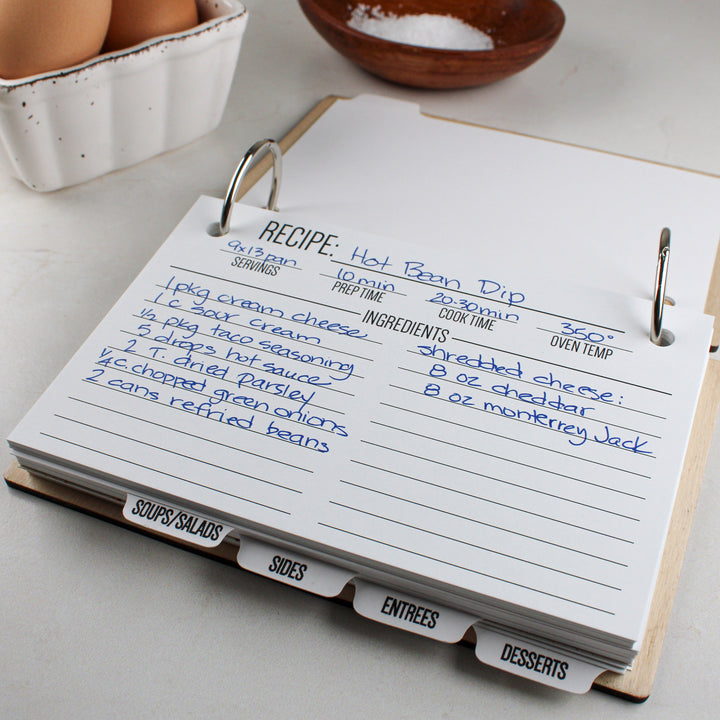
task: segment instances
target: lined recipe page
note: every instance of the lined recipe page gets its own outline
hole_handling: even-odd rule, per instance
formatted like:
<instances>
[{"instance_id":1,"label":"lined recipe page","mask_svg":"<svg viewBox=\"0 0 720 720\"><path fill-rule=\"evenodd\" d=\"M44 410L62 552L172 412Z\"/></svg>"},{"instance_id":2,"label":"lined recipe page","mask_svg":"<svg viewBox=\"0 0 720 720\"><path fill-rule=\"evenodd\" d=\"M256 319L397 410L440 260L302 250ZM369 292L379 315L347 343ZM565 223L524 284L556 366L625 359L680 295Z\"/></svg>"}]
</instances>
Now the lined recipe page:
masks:
<instances>
[{"instance_id":1,"label":"lined recipe page","mask_svg":"<svg viewBox=\"0 0 720 720\"><path fill-rule=\"evenodd\" d=\"M237 206L230 235L210 238L205 228L219 216L220 201L202 197L9 439L22 458L33 452L94 472L136 492L189 504L251 528L261 528L437 584L456 587L461 595L494 598L634 640L641 634L709 347L711 320L673 307L665 315L677 341L660 349L649 342L650 305L648 300L582 291L559 277L520 278L512 264L448 253L452 238L439 237L431 250L334 227L310 227L292 216Z\"/></svg>"}]
</instances>

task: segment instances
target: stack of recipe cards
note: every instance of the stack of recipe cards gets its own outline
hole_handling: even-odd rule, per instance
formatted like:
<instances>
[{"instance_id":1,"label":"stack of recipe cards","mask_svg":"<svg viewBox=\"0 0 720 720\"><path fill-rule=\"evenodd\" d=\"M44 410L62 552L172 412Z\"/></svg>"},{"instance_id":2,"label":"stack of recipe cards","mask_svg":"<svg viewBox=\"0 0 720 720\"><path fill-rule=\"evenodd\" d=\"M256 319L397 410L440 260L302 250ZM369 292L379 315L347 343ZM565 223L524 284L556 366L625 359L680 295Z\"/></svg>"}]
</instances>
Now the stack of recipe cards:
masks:
<instances>
[{"instance_id":1,"label":"stack of recipe cards","mask_svg":"<svg viewBox=\"0 0 720 720\"><path fill-rule=\"evenodd\" d=\"M8 442L23 468L123 502L127 520L204 547L235 538L241 566L329 597L353 583L357 611L379 620L452 643L474 628L480 660L557 687L583 692L604 669L621 672L633 663L642 640L711 339L712 319L697 311L668 307L665 320L676 340L664 348L649 342L651 302L644 299L526 277L510 262L450 253L446 237L424 247L321 222L310 224L288 210L279 213L238 205L229 235L214 238L206 230L220 216L221 200L202 197L11 435Z\"/></svg>"}]
</instances>

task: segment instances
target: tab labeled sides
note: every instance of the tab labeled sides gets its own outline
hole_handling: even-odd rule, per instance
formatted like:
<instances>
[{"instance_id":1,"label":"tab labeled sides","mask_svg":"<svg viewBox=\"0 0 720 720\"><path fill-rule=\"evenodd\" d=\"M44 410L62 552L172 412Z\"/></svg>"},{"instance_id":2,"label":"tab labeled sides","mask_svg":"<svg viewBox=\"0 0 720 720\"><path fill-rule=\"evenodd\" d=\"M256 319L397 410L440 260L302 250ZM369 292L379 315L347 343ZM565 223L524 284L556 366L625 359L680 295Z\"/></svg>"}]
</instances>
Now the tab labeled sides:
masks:
<instances>
[{"instance_id":1,"label":"tab labeled sides","mask_svg":"<svg viewBox=\"0 0 720 720\"><path fill-rule=\"evenodd\" d=\"M354 576L352 572L297 553L286 549L273 546L251 538L243 537L237 557L238 564L244 569L324 597L336 597Z\"/></svg>"},{"instance_id":2,"label":"tab labeled sides","mask_svg":"<svg viewBox=\"0 0 720 720\"><path fill-rule=\"evenodd\" d=\"M356 588L353 606L358 613L373 620L447 643L455 643L460 641L470 626L477 621L477 617L447 607L358 579L354 583Z\"/></svg>"},{"instance_id":3,"label":"tab labeled sides","mask_svg":"<svg viewBox=\"0 0 720 720\"><path fill-rule=\"evenodd\" d=\"M163 502L128 494L123 510L123 517L130 522L141 527L203 547L214 547L220 544L233 528L229 525L202 516Z\"/></svg>"},{"instance_id":4,"label":"tab labeled sides","mask_svg":"<svg viewBox=\"0 0 720 720\"><path fill-rule=\"evenodd\" d=\"M489 665L543 684L573 693L582 694L590 689L594 681L605 670L597 666L566 655L550 648L544 648L532 642L500 634L486 629L478 624L475 628L477 637L476 654L479 660Z\"/></svg>"}]
</instances>

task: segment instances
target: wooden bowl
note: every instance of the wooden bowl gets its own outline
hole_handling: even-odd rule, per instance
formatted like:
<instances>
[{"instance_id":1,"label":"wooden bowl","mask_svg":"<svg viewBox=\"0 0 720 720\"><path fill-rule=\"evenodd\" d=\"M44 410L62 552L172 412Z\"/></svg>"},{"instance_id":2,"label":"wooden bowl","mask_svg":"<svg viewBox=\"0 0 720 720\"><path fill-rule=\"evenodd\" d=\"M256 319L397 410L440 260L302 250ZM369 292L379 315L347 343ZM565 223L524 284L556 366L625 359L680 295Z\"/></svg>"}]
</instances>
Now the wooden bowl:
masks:
<instances>
[{"instance_id":1,"label":"wooden bowl","mask_svg":"<svg viewBox=\"0 0 720 720\"><path fill-rule=\"evenodd\" d=\"M524 69L536 61L552 47L561 33L565 20L564 11L552 0L369 0L365 4L358 0L298 0L303 12L320 35L338 52L369 72L395 83L422 88L458 88L485 85L508 77ZM488 34L495 42L492 50L453 50L423 47L382 39L351 28L348 24L354 6L361 4L373 9L379 9L384 15L429 14L455 17Z\"/></svg>"}]
</instances>

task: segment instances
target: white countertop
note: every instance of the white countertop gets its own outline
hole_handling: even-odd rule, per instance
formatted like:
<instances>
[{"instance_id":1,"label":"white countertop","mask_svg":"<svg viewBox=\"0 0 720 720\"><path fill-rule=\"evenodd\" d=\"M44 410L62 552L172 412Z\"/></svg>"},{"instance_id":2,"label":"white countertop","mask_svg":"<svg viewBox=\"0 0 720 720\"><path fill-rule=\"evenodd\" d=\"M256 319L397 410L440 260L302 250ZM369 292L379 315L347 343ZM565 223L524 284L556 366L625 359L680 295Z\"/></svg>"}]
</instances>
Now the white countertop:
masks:
<instances>
[{"instance_id":1,"label":"white countertop","mask_svg":"<svg viewBox=\"0 0 720 720\"><path fill-rule=\"evenodd\" d=\"M653 694L640 706L594 691L581 697L559 693L480 665L468 648L444 645L366 621L348 609L5 488L0 503L0 578L0 715L4 718L176 718L180 717L305 718L337 717L438 718L650 717L654 720L716 718L720 689L720 659L715 642L720 633L720 548L715 530L720 512L720 435L716 432ZM416 102L424 112L720 175L720 5L714 0L608 0L602 3L562 0L568 21L557 46L534 66L514 78L490 87L448 92L418 91L387 84L357 69L323 43L292 0L247 0L250 19L225 116L217 131L181 149L86 184L48 194L37 194L7 175L0 175L0 256L7 276L2 286L1 429L5 437L200 193L222 196L239 156L259 137L280 137L325 95L382 94ZM12 458L3 444L0 461L7 468Z\"/></svg>"}]
</instances>

